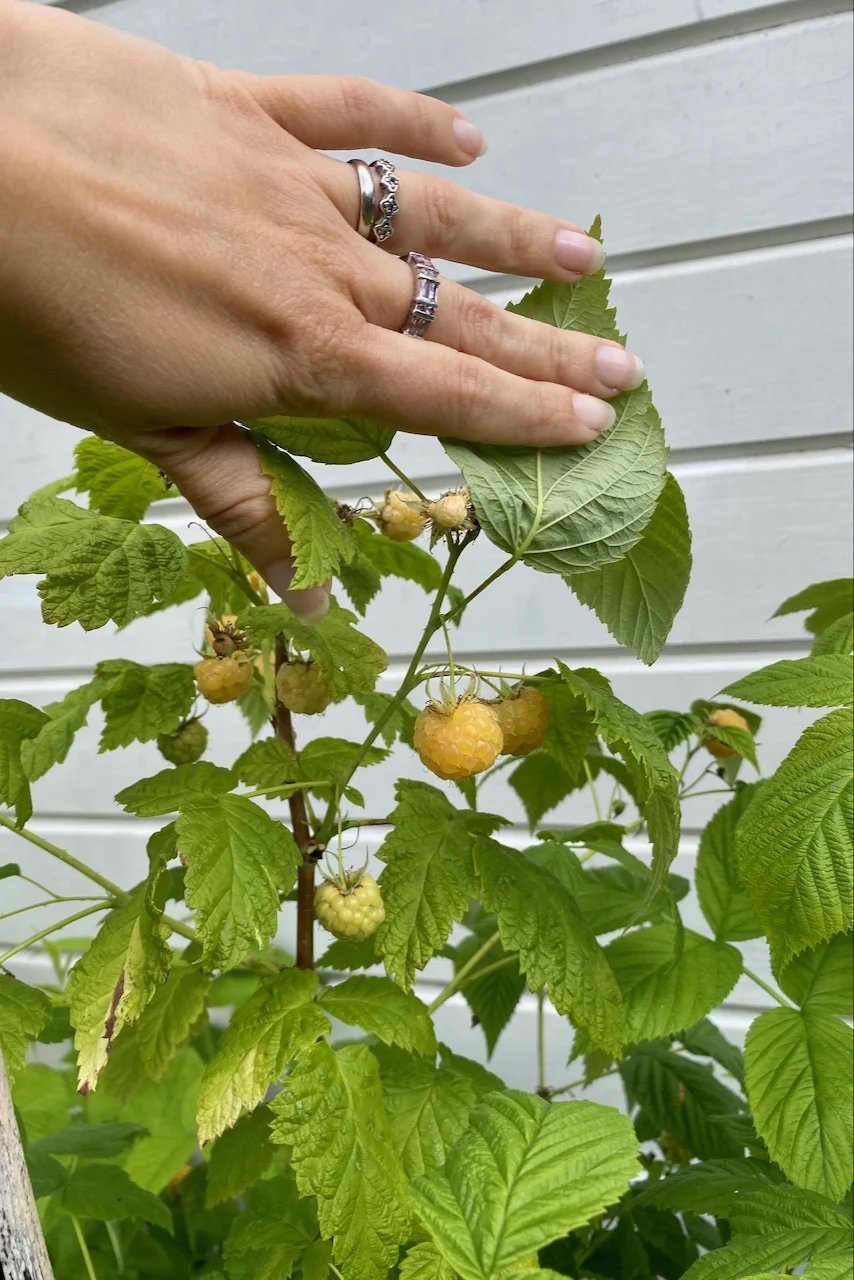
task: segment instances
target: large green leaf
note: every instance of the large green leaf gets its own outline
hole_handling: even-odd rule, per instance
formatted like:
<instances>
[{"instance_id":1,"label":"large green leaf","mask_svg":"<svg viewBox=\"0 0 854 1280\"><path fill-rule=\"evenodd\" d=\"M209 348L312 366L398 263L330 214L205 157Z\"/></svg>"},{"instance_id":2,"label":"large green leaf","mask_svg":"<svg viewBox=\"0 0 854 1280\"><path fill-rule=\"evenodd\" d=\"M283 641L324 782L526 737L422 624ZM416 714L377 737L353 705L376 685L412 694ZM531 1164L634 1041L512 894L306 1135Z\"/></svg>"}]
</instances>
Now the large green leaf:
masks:
<instances>
[{"instance_id":1,"label":"large green leaf","mask_svg":"<svg viewBox=\"0 0 854 1280\"><path fill-rule=\"evenodd\" d=\"M782 967L797 953L851 927L854 916L854 848L852 844L852 712L846 708L834 712L807 728L775 775L760 788L736 828L736 852L740 878L750 896L756 916L766 932L777 967Z\"/></svg>"},{"instance_id":2,"label":"large green leaf","mask_svg":"<svg viewBox=\"0 0 854 1280\"><path fill-rule=\"evenodd\" d=\"M782 990L801 1007L850 1017L854 1015L854 935L850 932L836 935L831 939L797 955L778 976Z\"/></svg>"},{"instance_id":3,"label":"large green leaf","mask_svg":"<svg viewBox=\"0 0 854 1280\"><path fill-rule=\"evenodd\" d=\"M226 1130L214 1143L208 1162L205 1204L209 1208L239 1196L260 1179L269 1167L276 1150L271 1142L269 1129L271 1114L267 1107L261 1106L239 1118L233 1128Z\"/></svg>"},{"instance_id":4,"label":"large green leaf","mask_svg":"<svg viewBox=\"0 0 854 1280\"><path fill-rule=\"evenodd\" d=\"M10 974L0 973L0 1046L7 1070L11 1074L23 1066L30 1042L36 1038L51 1015L51 1002L44 992L17 979Z\"/></svg>"},{"instance_id":5,"label":"large green leaf","mask_svg":"<svg viewBox=\"0 0 854 1280\"><path fill-rule=\"evenodd\" d=\"M210 977L198 968L177 959L172 965L166 982L157 986L151 1001L134 1024L126 1028L111 1050L106 1078L109 1091L125 1100L141 1077L160 1082L179 1051L188 1040L195 1026L204 1013L206 999L210 986Z\"/></svg>"},{"instance_id":6,"label":"large green leaf","mask_svg":"<svg viewBox=\"0 0 854 1280\"><path fill-rule=\"evenodd\" d=\"M151 503L177 493L175 488L167 490L161 474L153 464L115 443L95 436L86 436L75 448L75 487L77 492L88 492L90 508L104 516L140 521Z\"/></svg>"},{"instance_id":7,"label":"large green leaf","mask_svg":"<svg viewBox=\"0 0 854 1280\"><path fill-rule=\"evenodd\" d=\"M76 732L86 724L90 709L104 694L114 682L114 677L105 674L96 677L82 686L72 690L60 701L46 705L42 710L49 718L35 738L29 739L21 745L21 760L28 779L34 781L41 777L51 768L65 759L74 739Z\"/></svg>"},{"instance_id":8,"label":"large green leaf","mask_svg":"<svg viewBox=\"0 0 854 1280\"><path fill-rule=\"evenodd\" d=\"M685 1212L727 1217L737 1197L783 1181L783 1176L774 1165L759 1159L744 1157L735 1157L728 1159L708 1160L683 1167L676 1173L650 1183L634 1201L635 1205L651 1205L676 1212Z\"/></svg>"},{"instance_id":9,"label":"large green leaf","mask_svg":"<svg viewBox=\"0 0 854 1280\"><path fill-rule=\"evenodd\" d=\"M290 453L307 457L318 463L337 464L349 464L371 459L387 451L394 437L394 430L367 418L320 419L308 417L274 416L258 420L244 420L244 424Z\"/></svg>"},{"instance_id":10,"label":"large green leaf","mask_svg":"<svg viewBox=\"0 0 854 1280\"><path fill-rule=\"evenodd\" d=\"M493 1053L499 1037L511 1019L526 986L524 978L514 957L508 955L497 940L472 970L468 970L462 993L485 1037L489 1057ZM495 930L495 924L491 917L485 917L484 927L470 934L452 950L455 972L458 973L471 962Z\"/></svg>"},{"instance_id":11,"label":"large green leaf","mask_svg":"<svg viewBox=\"0 0 854 1280\"><path fill-rule=\"evenodd\" d=\"M89 1218L104 1221L117 1221L137 1218L172 1232L172 1215L161 1199L134 1183L125 1170L117 1165L96 1164L77 1169L71 1174L65 1187L54 1202L60 1210L79 1218Z\"/></svg>"},{"instance_id":12,"label":"large green leaf","mask_svg":"<svg viewBox=\"0 0 854 1280\"><path fill-rule=\"evenodd\" d=\"M509 1091L488 1095L470 1116L469 1128L450 1151L444 1169L428 1172L414 1183L416 1208L443 1256L464 1280L488 1280L517 1271L542 1247L588 1221L622 1196L629 1180L638 1172L637 1143L630 1122L616 1111L587 1102L549 1103L533 1095Z\"/></svg>"},{"instance_id":13,"label":"large green leaf","mask_svg":"<svg viewBox=\"0 0 854 1280\"><path fill-rule=\"evenodd\" d=\"M94 514L65 499L53 498L25 503L9 526L9 533L0 543L0 577L12 573L48 575L39 585L44 621L62 626L78 621L85 630L97 629L112 620L121 627L147 610L153 601L167 598L185 574L188 554L176 534L158 525L144 525Z\"/></svg>"},{"instance_id":14,"label":"large green leaf","mask_svg":"<svg viewBox=\"0 0 854 1280\"><path fill-rule=\"evenodd\" d=\"M735 853L735 833L737 825L758 790L757 784L739 788L733 799L718 809L703 831L700 840L695 875L697 894L704 915L717 940L742 941L761 936L762 928L756 919L750 899L740 881Z\"/></svg>"},{"instance_id":15,"label":"large green leaf","mask_svg":"<svg viewBox=\"0 0 854 1280\"><path fill-rule=\"evenodd\" d=\"M810 1265L804 1273L804 1280L854 1280L854 1254L848 1248L838 1253L829 1254Z\"/></svg>"},{"instance_id":16,"label":"large green leaf","mask_svg":"<svg viewBox=\"0 0 854 1280\"><path fill-rule=\"evenodd\" d=\"M571 777L557 759L545 751L536 751L524 759L513 770L508 778L509 784L518 795L524 806L530 829L533 832L545 814L554 808L580 784Z\"/></svg>"},{"instance_id":17,"label":"large green leaf","mask_svg":"<svg viewBox=\"0 0 854 1280\"><path fill-rule=\"evenodd\" d=\"M621 935L606 948L605 956L616 976L625 1004L624 1040L628 1043L657 1039L689 1026L723 1002L737 981L742 969L741 952L724 942L715 942L686 929L681 937L675 925L661 924Z\"/></svg>"},{"instance_id":18,"label":"large green leaf","mask_svg":"<svg viewBox=\"0 0 854 1280\"><path fill-rule=\"evenodd\" d=\"M271 493L291 539L296 571L290 587L300 589L323 583L357 555L357 548L346 527L317 483L290 455L256 435L255 442L259 452L262 469L271 479Z\"/></svg>"},{"instance_id":19,"label":"large green leaf","mask_svg":"<svg viewBox=\"0 0 854 1280\"><path fill-rule=\"evenodd\" d=\"M150 1191L159 1194L189 1161L198 1144L195 1122L195 1105L203 1067L202 1060L192 1047L186 1046L180 1051L167 1068L160 1083L150 1079L140 1080L122 1111L123 1118L144 1122L151 1133L138 1141L124 1162L124 1166L133 1180Z\"/></svg>"},{"instance_id":20,"label":"large green leaf","mask_svg":"<svg viewBox=\"0 0 854 1280\"><path fill-rule=\"evenodd\" d=\"M747 1090L756 1127L772 1158L797 1184L840 1200L854 1179L854 1160L851 1143L854 1062L851 1029L834 1016L821 1010L774 1009L762 1014L748 1030L745 1058Z\"/></svg>"},{"instance_id":21,"label":"large green leaf","mask_svg":"<svg viewBox=\"0 0 854 1280\"><path fill-rule=\"evenodd\" d=\"M435 591L441 581L442 572L438 561L428 552L414 543L398 543L372 530L367 521L358 519L350 530L359 551L356 560L338 570L338 577L356 609L361 613L379 591L384 577L393 576L414 582L428 592Z\"/></svg>"},{"instance_id":22,"label":"large green leaf","mask_svg":"<svg viewBox=\"0 0 854 1280\"><path fill-rule=\"evenodd\" d=\"M691 571L691 537L684 497L676 479L669 472L649 523L644 528L640 539L623 558L591 572L571 575L567 583L581 602L593 610L617 641L628 648L650 666L659 657L676 616L682 606Z\"/></svg>"},{"instance_id":23,"label":"large green leaf","mask_svg":"<svg viewBox=\"0 0 854 1280\"><path fill-rule=\"evenodd\" d=\"M454 1070L452 1063L443 1062L438 1066L424 1058L413 1057L399 1050L376 1047L372 1050L378 1058L385 1105L392 1143L408 1177L413 1179L428 1170L442 1168L449 1149L465 1130L470 1112L479 1098L471 1081Z\"/></svg>"},{"instance_id":24,"label":"large green leaf","mask_svg":"<svg viewBox=\"0 0 854 1280\"><path fill-rule=\"evenodd\" d=\"M330 1030L329 1020L314 1002L319 980L313 972L290 969L264 982L245 1004L234 1013L220 1040L213 1058L206 1065L198 1101L199 1141L206 1142L234 1123L242 1106L252 1110L263 1100L268 1086L277 1079L295 1053L311 1045Z\"/></svg>"},{"instance_id":25,"label":"large green leaf","mask_svg":"<svg viewBox=\"0 0 854 1280\"><path fill-rule=\"evenodd\" d=\"M320 1006L331 1016L376 1036L386 1045L396 1045L406 1051L427 1056L435 1056L437 1046L432 1023L426 1007L418 997L402 990L388 978L360 974L356 974L325 990L319 1000Z\"/></svg>"},{"instance_id":26,"label":"large green leaf","mask_svg":"<svg viewBox=\"0 0 854 1280\"><path fill-rule=\"evenodd\" d=\"M216 798L199 796L183 809L176 825L178 848L187 869L185 891L187 904L196 911L196 927L204 943L203 963L209 968L230 968L242 961L253 944L265 946L275 932L279 907L279 893L292 889L301 857L291 832L246 797L228 794Z\"/></svg>"},{"instance_id":27,"label":"large green leaf","mask_svg":"<svg viewBox=\"0 0 854 1280\"><path fill-rule=\"evenodd\" d=\"M176 812L183 806L201 797L216 797L230 791L236 784L235 772L205 761L195 763L175 766L132 784L118 793L114 799L128 812L144 817L162 816Z\"/></svg>"},{"instance_id":28,"label":"large green leaf","mask_svg":"<svg viewBox=\"0 0 854 1280\"><path fill-rule=\"evenodd\" d=\"M159 734L173 732L189 712L197 694L191 668L186 664L166 663L147 666L124 659L112 659L99 663L96 669L96 678L110 681L101 698L106 721L98 749L102 752L128 746L135 741L146 742L155 739Z\"/></svg>"},{"instance_id":29,"label":"large green leaf","mask_svg":"<svg viewBox=\"0 0 854 1280\"><path fill-rule=\"evenodd\" d=\"M387 668L387 656L377 644L352 626L355 616L332 600L327 614L319 623L309 626L297 619L284 604L257 607L242 615L238 621L254 643L272 642L280 634L285 635L300 652L309 654L317 662L334 701L339 701L351 694L373 692L377 677Z\"/></svg>"},{"instance_id":30,"label":"large green leaf","mask_svg":"<svg viewBox=\"0 0 854 1280\"><path fill-rule=\"evenodd\" d=\"M854 610L839 618L820 633L814 642L811 652L814 656L830 654L841 654L850 656L854 647Z\"/></svg>"},{"instance_id":31,"label":"large green leaf","mask_svg":"<svg viewBox=\"0 0 854 1280\"><path fill-rule=\"evenodd\" d=\"M852 611L852 598L854 598L854 581L849 577L812 584L783 602L775 612L774 617L809 610L813 611L805 621L806 628L814 635L819 635L827 628L839 619Z\"/></svg>"},{"instance_id":32,"label":"large green leaf","mask_svg":"<svg viewBox=\"0 0 854 1280\"><path fill-rule=\"evenodd\" d=\"M475 867L480 878L484 907L497 915L503 947L509 952L519 952L519 963L531 990L537 991L548 983L549 997L559 1013L570 1015L574 1024L584 1029L595 1044L618 1055L622 1042L622 1004L618 986L604 953L570 893L549 871L536 866L521 853L483 836L476 841L474 849Z\"/></svg>"},{"instance_id":33,"label":"large green leaf","mask_svg":"<svg viewBox=\"0 0 854 1280\"><path fill-rule=\"evenodd\" d=\"M852 664L849 656L841 654L829 654L790 660L782 660L760 669L726 687L722 692L748 702L771 706L823 708L849 704L854 694L852 686Z\"/></svg>"},{"instance_id":34,"label":"large green leaf","mask_svg":"<svg viewBox=\"0 0 854 1280\"><path fill-rule=\"evenodd\" d=\"M400 1280L455 1280L454 1272L441 1256L432 1243L421 1243L410 1249L400 1265Z\"/></svg>"},{"instance_id":35,"label":"large green leaf","mask_svg":"<svg viewBox=\"0 0 854 1280\"><path fill-rule=\"evenodd\" d=\"M49 721L48 716L42 711L18 699L0 699L0 801L16 811L16 825L21 828L32 816L32 799L23 754L25 744L37 738Z\"/></svg>"},{"instance_id":36,"label":"large green leaf","mask_svg":"<svg viewBox=\"0 0 854 1280\"><path fill-rule=\"evenodd\" d=\"M323 1041L304 1052L270 1107L274 1113L273 1138L291 1146L291 1159L301 1196L316 1195L322 1237L334 1239L333 1256L340 1271L351 1280L385 1280L390 1267L398 1258L399 1245L407 1239L410 1218L409 1193L403 1170L391 1144L384 1110L378 1063L368 1047L354 1044L335 1052Z\"/></svg>"},{"instance_id":37,"label":"large green leaf","mask_svg":"<svg viewBox=\"0 0 854 1280\"><path fill-rule=\"evenodd\" d=\"M664 1046L652 1044L635 1049L621 1064L620 1070L630 1104L640 1106L656 1131L669 1134L681 1146L700 1159L726 1158L743 1155L744 1141L742 1119L745 1103L732 1091L716 1078L711 1068L672 1051Z\"/></svg>"}]
</instances>

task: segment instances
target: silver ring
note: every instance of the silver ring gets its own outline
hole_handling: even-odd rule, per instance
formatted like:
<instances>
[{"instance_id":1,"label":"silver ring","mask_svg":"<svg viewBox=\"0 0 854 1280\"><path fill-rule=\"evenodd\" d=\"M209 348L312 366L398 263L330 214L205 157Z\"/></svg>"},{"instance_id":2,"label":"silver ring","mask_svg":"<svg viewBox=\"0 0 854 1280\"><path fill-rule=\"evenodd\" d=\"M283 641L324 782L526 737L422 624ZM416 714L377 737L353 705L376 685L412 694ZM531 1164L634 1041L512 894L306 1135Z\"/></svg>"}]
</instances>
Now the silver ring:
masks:
<instances>
[{"instance_id":1,"label":"silver ring","mask_svg":"<svg viewBox=\"0 0 854 1280\"><path fill-rule=\"evenodd\" d=\"M401 330L403 334L423 339L430 325L436 317L438 306L438 291L440 276L432 260L425 255L411 252L403 256L402 260L408 263L415 273L416 285L415 296L406 322Z\"/></svg>"},{"instance_id":2,"label":"silver ring","mask_svg":"<svg viewBox=\"0 0 854 1280\"><path fill-rule=\"evenodd\" d=\"M400 183L395 171L395 166L386 158L379 158L368 167L377 175L380 196L378 203L378 211L379 215L373 223L371 237L374 243L381 244L392 236L394 229L391 221L400 208L396 196Z\"/></svg>"},{"instance_id":3,"label":"silver ring","mask_svg":"<svg viewBox=\"0 0 854 1280\"><path fill-rule=\"evenodd\" d=\"M370 237L377 210L377 195L374 175L367 163L357 157L348 161L356 171L359 183L360 201L359 217L356 229L361 236L365 238Z\"/></svg>"}]
</instances>

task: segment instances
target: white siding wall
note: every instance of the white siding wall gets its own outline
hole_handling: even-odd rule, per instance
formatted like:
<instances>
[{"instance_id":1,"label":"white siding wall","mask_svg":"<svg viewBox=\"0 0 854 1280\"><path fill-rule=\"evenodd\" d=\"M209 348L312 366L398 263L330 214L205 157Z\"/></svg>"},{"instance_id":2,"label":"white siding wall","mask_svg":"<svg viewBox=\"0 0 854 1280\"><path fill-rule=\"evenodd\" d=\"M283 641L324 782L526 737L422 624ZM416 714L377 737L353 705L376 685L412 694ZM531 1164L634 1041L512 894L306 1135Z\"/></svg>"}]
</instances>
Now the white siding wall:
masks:
<instances>
[{"instance_id":1,"label":"white siding wall","mask_svg":"<svg viewBox=\"0 0 854 1280\"><path fill-rule=\"evenodd\" d=\"M478 191L537 206L585 224L601 211L622 325L645 360L689 505L695 540L695 574L668 653L650 672L620 651L594 617L552 581L519 569L513 596L505 589L471 607L459 644L460 658L536 666L554 657L600 664L622 696L640 708L687 705L765 661L807 652L799 618L767 619L782 598L814 579L851 573L851 18L844 4L819 0L653 0L532 0L522 7L514 0L376 0L370 5L318 0L308 7L258 0L117 0L100 6L78 0L91 17L211 60L260 72L358 72L431 92L459 104L489 135L490 153L458 178ZM81 682L99 658L120 654L146 661L156 657L189 660L199 623L193 607L117 635L42 627L31 579L11 579L0 587L8 643L0 651L0 694L43 703ZM68 761L36 786L34 828L128 884L138 874L151 824L119 816L110 799L120 787L162 764L152 744L96 758L98 725L79 737ZM0 474L0 519L6 520L32 488L68 470L75 431L0 398L0 428L9 462ZM426 610L420 591L394 586L370 612L366 627L391 653L386 687L393 687ZM527 1000L499 1047L495 1065L510 1082L530 1086L533 1001ZM400 437L393 452L407 471L431 485L450 478L448 461L434 442ZM760 753L769 772L783 757L806 721L798 712L779 711L767 716ZM210 714L214 759L230 763L247 740L238 713L225 707ZM73 891L74 876L3 833L0 858L26 861L34 877ZM324 483L343 497L380 488L383 469L370 462L355 469L327 468ZM374 770L364 786L373 812L387 812L397 772L422 773L411 757ZM764 997L742 981L718 1019L738 1037ZM715 801L700 799L686 813L686 836L676 869L690 875L698 834ZM460 1001L444 1008L442 1032L470 1053L480 1044ZM451 266L448 271L501 300L519 296L525 284ZM562 1081L570 1031L555 1017L549 1039L549 1078ZM486 802L519 823L513 839L525 840L523 817L515 795L497 782ZM332 710L317 731L355 736L361 728L356 710ZM496 557L483 540L465 572L475 583ZM555 813L560 822L589 817L585 797L574 797ZM1 942L25 936L31 916L0 924ZM753 968L768 972L763 944L746 944ZM183 529L189 512L172 502L168 521Z\"/></svg>"}]
</instances>

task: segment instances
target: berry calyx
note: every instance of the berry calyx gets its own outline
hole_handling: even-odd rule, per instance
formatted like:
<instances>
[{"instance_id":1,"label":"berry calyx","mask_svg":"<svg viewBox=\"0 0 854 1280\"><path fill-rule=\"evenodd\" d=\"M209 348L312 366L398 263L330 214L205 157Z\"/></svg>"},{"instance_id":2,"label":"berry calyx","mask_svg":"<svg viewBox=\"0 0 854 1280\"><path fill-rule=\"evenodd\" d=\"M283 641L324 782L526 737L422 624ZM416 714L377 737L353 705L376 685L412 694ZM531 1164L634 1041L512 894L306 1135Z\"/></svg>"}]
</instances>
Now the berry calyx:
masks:
<instances>
[{"instance_id":1,"label":"berry calyx","mask_svg":"<svg viewBox=\"0 0 854 1280\"><path fill-rule=\"evenodd\" d=\"M434 531L440 535L453 530L467 531L477 525L468 487L451 491L442 494L435 502L427 504L424 511L432 523Z\"/></svg>"},{"instance_id":2,"label":"berry calyx","mask_svg":"<svg viewBox=\"0 0 854 1280\"><path fill-rule=\"evenodd\" d=\"M389 488L386 492L384 504L378 511L375 518L382 533L393 541L408 542L418 538L426 526L426 516L422 513L420 500L414 494Z\"/></svg>"},{"instance_id":3,"label":"berry calyx","mask_svg":"<svg viewBox=\"0 0 854 1280\"><path fill-rule=\"evenodd\" d=\"M217 657L231 657L234 653L248 649L248 644L244 634L236 625L236 615L226 615L221 619L209 618L205 627L205 642Z\"/></svg>"},{"instance_id":4,"label":"berry calyx","mask_svg":"<svg viewBox=\"0 0 854 1280\"><path fill-rule=\"evenodd\" d=\"M345 877L345 888L333 880L325 878L315 893L315 913L322 926L336 938L358 942L364 941L374 933L386 917L380 887L370 874L349 872Z\"/></svg>"},{"instance_id":5,"label":"berry calyx","mask_svg":"<svg viewBox=\"0 0 854 1280\"><path fill-rule=\"evenodd\" d=\"M542 744L547 736L549 724L549 704L540 691L532 686L522 685L512 691L509 696L491 705L502 730L504 741L503 754L518 757L525 756Z\"/></svg>"},{"instance_id":6,"label":"berry calyx","mask_svg":"<svg viewBox=\"0 0 854 1280\"><path fill-rule=\"evenodd\" d=\"M705 721L706 726L734 727L751 732L746 719L733 709L721 708L712 712ZM720 759L726 759L738 754L735 748L723 742L707 732L704 736L704 744L709 753Z\"/></svg>"},{"instance_id":7,"label":"berry calyx","mask_svg":"<svg viewBox=\"0 0 854 1280\"><path fill-rule=\"evenodd\" d=\"M194 674L199 692L209 703L220 704L234 700L247 691L253 680L254 667L250 657L239 652L236 656L204 658L194 666Z\"/></svg>"},{"instance_id":8,"label":"berry calyx","mask_svg":"<svg viewBox=\"0 0 854 1280\"><path fill-rule=\"evenodd\" d=\"M420 713L415 722L413 744L423 764L441 779L461 781L482 772L493 765L504 744L503 733L493 708L485 703L465 698L449 705L432 703Z\"/></svg>"},{"instance_id":9,"label":"berry calyx","mask_svg":"<svg viewBox=\"0 0 854 1280\"><path fill-rule=\"evenodd\" d=\"M199 718L185 720L173 733L157 735L156 744L162 756L174 765L192 764L199 760L207 747L208 732Z\"/></svg>"},{"instance_id":10,"label":"berry calyx","mask_svg":"<svg viewBox=\"0 0 854 1280\"><path fill-rule=\"evenodd\" d=\"M290 711L299 714L319 714L327 708L331 701L331 694L322 676L320 667L313 661L293 660L280 665L276 675L276 690L279 701Z\"/></svg>"}]
</instances>

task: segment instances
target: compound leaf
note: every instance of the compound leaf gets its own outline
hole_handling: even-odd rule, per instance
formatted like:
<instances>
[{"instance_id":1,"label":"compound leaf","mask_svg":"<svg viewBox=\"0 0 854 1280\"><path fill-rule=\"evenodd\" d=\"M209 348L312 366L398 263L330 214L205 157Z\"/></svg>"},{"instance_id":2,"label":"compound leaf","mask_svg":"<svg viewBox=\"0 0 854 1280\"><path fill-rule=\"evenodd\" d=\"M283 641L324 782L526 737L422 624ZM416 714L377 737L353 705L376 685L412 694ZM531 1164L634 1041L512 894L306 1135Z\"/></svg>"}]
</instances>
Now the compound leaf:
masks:
<instances>
[{"instance_id":1,"label":"compound leaf","mask_svg":"<svg viewBox=\"0 0 854 1280\"><path fill-rule=\"evenodd\" d=\"M406 1051L427 1056L435 1056L437 1047L432 1022L426 1007L418 997L403 990L389 979L384 977L358 974L345 979L341 984L327 988L320 997L319 1004L331 1016L376 1036L386 1045L396 1045Z\"/></svg>"},{"instance_id":2,"label":"compound leaf","mask_svg":"<svg viewBox=\"0 0 854 1280\"><path fill-rule=\"evenodd\" d=\"M746 1105L741 1098L716 1078L710 1067L696 1062L661 1045L647 1044L633 1051L621 1064L620 1069L629 1102L640 1106L656 1132L669 1134L678 1144L700 1159L726 1158L743 1155L745 1145L742 1118Z\"/></svg>"},{"instance_id":3,"label":"compound leaf","mask_svg":"<svg viewBox=\"0 0 854 1280\"><path fill-rule=\"evenodd\" d=\"M843 654L827 654L773 663L727 686L722 692L745 701L769 706L825 708L851 704L853 695L851 658Z\"/></svg>"},{"instance_id":4,"label":"compound leaf","mask_svg":"<svg viewBox=\"0 0 854 1280\"><path fill-rule=\"evenodd\" d=\"M772 616L777 617L808 610L813 611L805 621L806 629L817 636L840 618L851 612L854 593L854 581L850 577L813 584L785 600Z\"/></svg>"},{"instance_id":5,"label":"compound leaf","mask_svg":"<svg viewBox=\"0 0 854 1280\"><path fill-rule=\"evenodd\" d=\"M45 706L43 710L48 719L37 735L21 744L21 760L28 779L32 782L40 778L53 766L64 761L73 742L76 732L86 724L90 709L110 687L113 682L112 676L97 676L86 684L71 691L60 701Z\"/></svg>"}]
</instances>

